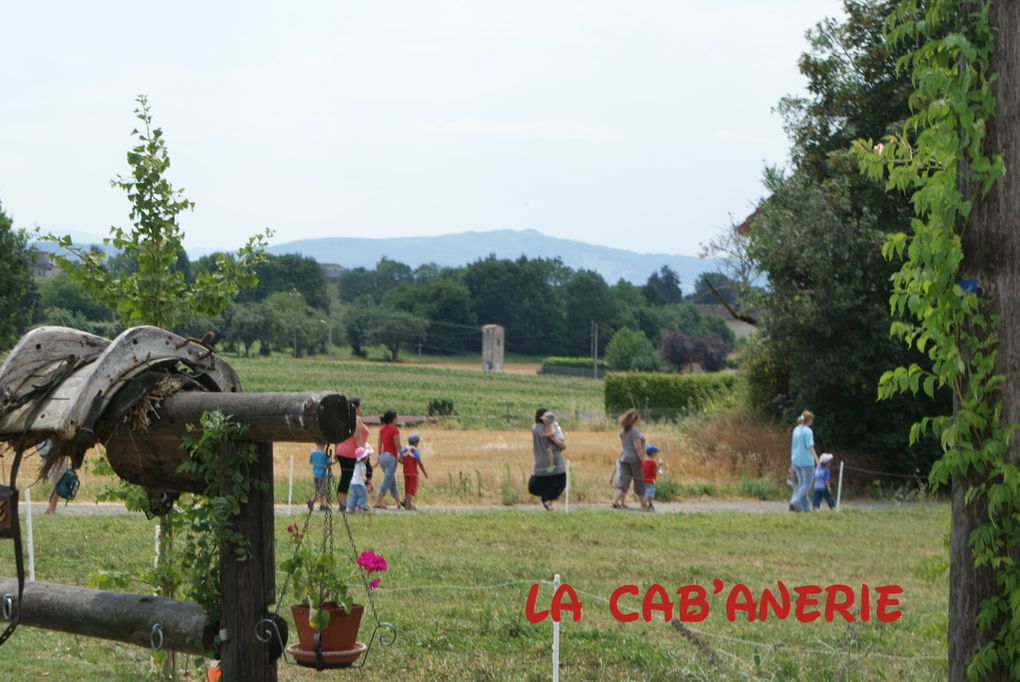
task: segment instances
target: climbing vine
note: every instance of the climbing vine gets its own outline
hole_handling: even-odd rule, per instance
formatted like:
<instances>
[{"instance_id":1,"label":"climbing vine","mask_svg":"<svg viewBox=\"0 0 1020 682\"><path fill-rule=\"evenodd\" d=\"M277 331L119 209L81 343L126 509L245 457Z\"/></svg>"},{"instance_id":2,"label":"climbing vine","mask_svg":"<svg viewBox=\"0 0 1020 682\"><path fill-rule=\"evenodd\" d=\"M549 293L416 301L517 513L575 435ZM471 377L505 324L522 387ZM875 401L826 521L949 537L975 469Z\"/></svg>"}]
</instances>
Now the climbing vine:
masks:
<instances>
[{"instance_id":1,"label":"climbing vine","mask_svg":"<svg viewBox=\"0 0 1020 682\"><path fill-rule=\"evenodd\" d=\"M102 571L93 576L89 583L104 589L122 588L135 580L155 587L168 584L185 599L193 600L205 609L207 625L217 625L220 615L220 556L223 551L234 551L239 558L248 557L250 550L244 536L233 529L233 521L251 494L267 486L249 474L250 469L258 463L258 454L253 444L242 442L247 425L236 423L218 410L202 414L199 428L188 424L189 435L182 439L182 445L189 454L189 460L180 465L178 472L195 476L204 483L202 494L181 496L176 505L172 521L176 534L174 557L159 563L158 567L133 574L126 572ZM214 654L219 645L218 634L208 655ZM220 489L221 479L230 483L225 492ZM237 457L223 458L225 452L237 452Z\"/></svg>"},{"instance_id":2,"label":"climbing vine","mask_svg":"<svg viewBox=\"0 0 1020 682\"><path fill-rule=\"evenodd\" d=\"M200 477L205 485L204 494L189 496L181 506L179 522L186 530L185 540L179 547L178 561L182 567L181 580L184 594L205 608L207 624L218 624L220 615L220 557L222 552L233 551L242 560L251 554L245 535L234 530L233 521L240 513L242 506L254 492L265 490L267 485L249 473L258 464L258 454L254 444L242 442L248 425L236 423L219 411L205 412L200 419L200 430L188 424L188 431L193 434L182 439L182 445L190 453L190 460L179 467L177 471ZM221 480L229 483L225 491L221 490ZM236 457L223 457L227 452L237 452Z\"/></svg>"},{"instance_id":3,"label":"climbing vine","mask_svg":"<svg viewBox=\"0 0 1020 682\"><path fill-rule=\"evenodd\" d=\"M986 124L994 114L995 105L989 61L994 51L994 35L988 19L991 0L904 0L887 20L888 40L918 45L900 61L897 68L910 69L915 88L910 100L912 114L897 133L878 141L857 141L854 150L863 172L875 179L887 177L887 189L909 192L915 212L909 232L891 233L882 248L885 258L902 260L902 268L892 277L891 332L931 359L931 369L914 364L883 373L879 385L880 398L922 390L929 396L947 388L954 395L955 416L927 416L910 429L911 443L927 433L939 438L944 454L931 470L931 484L941 487L959 474L977 482L967 490L966 503L983 505L987 521L972 532L970 540L976 566L993 569L998 591L979 605L977 621L988 642L975 653L967 669L970 679L980 678L1000 666L1020 680L1020 571L1009 552L1020 545L1020 468L1007 462L1008 443L1017 425L1003 423L1000 391L1005 378L995 372L1000 320L975 284L960 280L959 269L964 258L963 237L975 200L984 196L1004 172L1003 157L985 149Z\"/></svg>"}]
</instances>

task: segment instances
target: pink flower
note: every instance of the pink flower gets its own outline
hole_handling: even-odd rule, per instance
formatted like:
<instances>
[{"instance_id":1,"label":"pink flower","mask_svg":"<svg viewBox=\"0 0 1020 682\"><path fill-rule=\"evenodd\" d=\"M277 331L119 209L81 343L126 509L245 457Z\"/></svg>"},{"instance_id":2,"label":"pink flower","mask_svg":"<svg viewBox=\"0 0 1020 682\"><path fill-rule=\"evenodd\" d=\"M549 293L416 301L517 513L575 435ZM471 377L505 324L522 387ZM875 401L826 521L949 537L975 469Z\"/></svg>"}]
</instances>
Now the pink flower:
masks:
<instances>
[{"instance_id":1,"label":"pink flower","mask_svg":"<svg viewBox=\"0 0 1020 682\"><path fill-rule=\"evenodd\" d=\"M377 579L374 579L368 583L368 590L373 590L380 586L381 581L379 578L375 578Z\"/></svg>"},{"instance_id":2,"label":"pink flower","mask_svg":"<svg viewBox=\"0 0 1020 682\"><path fill-rule=\"evenodd\" d=\"M387 570L387 563L383 557L370 551L365 551L360 554L357 560L358 565L368 572L383 572Z\"/></svg>"}]
</instances>

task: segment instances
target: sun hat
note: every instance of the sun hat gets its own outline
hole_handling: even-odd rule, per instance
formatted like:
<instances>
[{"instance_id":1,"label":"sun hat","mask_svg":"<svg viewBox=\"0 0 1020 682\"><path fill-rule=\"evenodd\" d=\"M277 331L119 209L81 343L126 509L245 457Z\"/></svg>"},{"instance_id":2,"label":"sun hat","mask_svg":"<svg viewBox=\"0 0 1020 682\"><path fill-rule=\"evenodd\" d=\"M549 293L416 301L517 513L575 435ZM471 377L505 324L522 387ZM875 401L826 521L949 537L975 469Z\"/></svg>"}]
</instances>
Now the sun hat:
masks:
<instances>
[{"instance_id":1,"label":"sun hat","mask_svg":"<svg viewBox=\"0 0 1020 682\"><path fill-rule=\"evenodd\" d=\"M419 435L415 434L411 434L408 438L408 443L415 443L420 442L421 439Z\"/></svg>"},{"instance_id":2,"label":"sun hat","mask_svg":"<svg viewBox=\"0 0 1020 682\"><path fill-rule=\"evenodd\" d=\"M834 458L833 454L829 453L823 453L819 459L820 464L824 464L829 462L833 460Z\"/></svg>"},{"instance_id":3,"label":"sun hat","mask_svg":"<svg viewBox=\"0 0 1020 682\"><path fill-rule=\"evenodd\" d=\"M658 448L654 445L648 445L646 448L646 455L652 455L660 452L660 449Z\"/></svg>"},{"instance_id":4,"label":"sun hat","mask_svg":"<svg viewBox=\"0 0 1020 682\"><path fill-rule=\"evenodd\" d=\"M360 447L355 450L355 457L356 461L360 461L368 457L371 452L371 448L366 446L367 447Z\"/></svg>"},{"instance_id":5,"label":"sun hat","mask_svg":"<svg viewBox=\"0 0 1020 682\"><path fill-rule=\"evenodd\" d=\"M542 415L541 420L546 423L549 423L555 421L555 414L551 412L547 411Z\"/></svg>"}]
</instances>

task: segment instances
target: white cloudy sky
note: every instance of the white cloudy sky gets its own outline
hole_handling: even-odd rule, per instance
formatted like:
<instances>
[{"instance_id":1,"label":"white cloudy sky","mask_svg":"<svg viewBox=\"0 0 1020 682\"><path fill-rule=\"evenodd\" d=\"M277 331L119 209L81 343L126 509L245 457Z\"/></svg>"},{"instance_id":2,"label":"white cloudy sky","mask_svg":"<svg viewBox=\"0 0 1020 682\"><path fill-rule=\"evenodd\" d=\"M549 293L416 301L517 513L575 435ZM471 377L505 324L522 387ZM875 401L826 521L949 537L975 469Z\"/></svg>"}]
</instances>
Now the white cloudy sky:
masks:
<instances>
[{"instance_id":1,"label":"white cloudy sky","mask_svg":"<svg viewBox=\"0 0 1020 682\"><path fill-rule=\"evenodd\" d=\"M796 60L805 47L804 31L825 16L841 16L839 0L424 1L350 2L36 2L11 0L0 3L0 201L19 226L104 234L109 226L127 222L127 199L108 182L125 171L134 95L148 93L157 123L165 130L173 164L171 177L198 206L182 220L188 247L233 247L262 226L275 229L274 243L319 236L416 236L474 230L535 228L549 235L639 251L696 254L701 243L735 217L743 217L761 194L762 164L785 162L788 147L775 106L781 96L804 89Z\"/></svg>"}]
</instances>

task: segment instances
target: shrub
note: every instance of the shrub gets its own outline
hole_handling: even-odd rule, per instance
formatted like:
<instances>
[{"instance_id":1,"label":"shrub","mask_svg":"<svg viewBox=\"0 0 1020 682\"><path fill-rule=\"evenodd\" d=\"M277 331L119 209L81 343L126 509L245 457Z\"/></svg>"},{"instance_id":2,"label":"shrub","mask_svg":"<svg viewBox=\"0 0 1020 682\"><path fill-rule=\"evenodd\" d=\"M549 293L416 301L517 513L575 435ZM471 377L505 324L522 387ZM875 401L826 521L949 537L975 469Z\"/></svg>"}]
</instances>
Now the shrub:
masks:
<instances>
[{"instance_id":1,"label":"shrub","mask_svg":"<svg viewBox=\"0 0 1020 682\"><path fill-rule=\"evenodd\" d=\"M430 398L427 404L426 416L451 416L455 415L454 404L452 399L444 398Z\"/></svg>"},{"instance_id":2,"label":"shrub","mask_svg":"<svg viewBox=\"0 0 1020 682\"><path fill-rule=\"evenodd\" d=\"M593 358L576 357L550 356L543 359L539 374L545 374L592 377L593 372ZM603 377L607 369L607 363L603 360L598 360L596 373L598 378Z\"/></svg>"},{"instance_id":3,"label":"shrub","mask_svg":"<svg viewBox=\"0 0 1020 682\"><path fill-rule=\"evenodd\" d=\"M576 357L550 356L542 359L542 367L566 367L588 369L592 368L593 360L589 357ZM608 366L605 360L598 360L598 367L605 370Z\"/></svg>"},{"instance_id":4,"label":"shrub","mask_svg":"<svg viewBox=\"0 0 1020 682\"><path fill-rule=\"evenodd\" d=\"M606 359L609 367L615 370L630 371L653 371L659 368L661 364L653 346L644 333L624 327L615 333L606 348Z\"/></svg>"},{"instance_id":5,"label":"shrub","mask_svg":"<svg viewBox=\"0 0 1020 682\"><path fill-rule=\"evenodd\" d=\"M665 333L660 342L660 352L665 362L675 369L680 370L690 365L697 364L704 370L710 372L718 371L724 368L726 364L726 357L732 348L724 338L717 334L710 334L690 335L678 330Z\"/></svg>"},{"instance_id":6,"label":"shrub","mask_svg":"<svg viewBox=\"0 0 1020 682\"><path fill-rule=\"evenodd\" d=\"M655 483L655 495L656 501L670 501L674 499L679 489L679 483L668 475L663 475L658 477Z\"/></svg>"},{"instance_id":7,"label":"shrub","mask_svg":"<svg viewBox=\"0 0 1020 682\"><path fill-rule=\"evenodd\" d=\"M604 392L606 412L614 413L633 407L641 409L648 407L658 412L674 415L702 409L712 400L734 393L739 378L733 373L694 374L620 373L613 372L606 375Z\"/></svg>"},{"instance_id":8,"label":"shrub","mask_svg":"<svg viewBox=\"0 0 1020 682\"><path fill-rule=\"evenodd\" d=\"M740 491L742 496L763 500L767 500L781 498L785 497L785 489L781 489L775 484L763 478L745 478L740 479Z\"/></svg>"}]
</instances>

